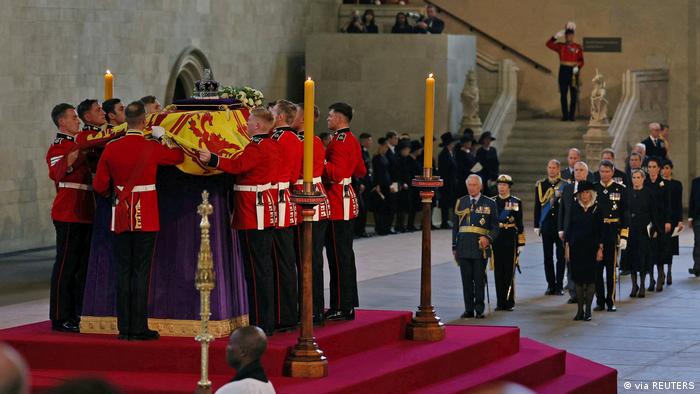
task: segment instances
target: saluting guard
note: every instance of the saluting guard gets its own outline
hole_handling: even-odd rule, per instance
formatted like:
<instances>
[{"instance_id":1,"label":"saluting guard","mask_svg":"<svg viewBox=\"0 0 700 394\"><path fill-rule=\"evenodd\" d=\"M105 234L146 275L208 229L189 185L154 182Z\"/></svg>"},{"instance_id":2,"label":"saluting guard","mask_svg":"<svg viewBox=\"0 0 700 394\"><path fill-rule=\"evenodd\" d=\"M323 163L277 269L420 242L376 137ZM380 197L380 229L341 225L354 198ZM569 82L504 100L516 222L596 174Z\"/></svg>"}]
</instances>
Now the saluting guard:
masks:
<instances>
[{"instance_id":1,"label":"saluting guard","mask_svg":"<svg viewBox=\"0 0 700 394\"><path fill-rule=\"evenodd\" d=\"M558 82L559 81L560 96L562 115L562 121L574 121L579 85L579 77L580 69L584 66L583 50L582 46L574 42L574 37L576 26L573 22L568 22L564 30L560 30L546 42L546 46L550 49L558 53L560 62ZM565 37L565 42L557 42L561 37ZM567 97L570 92L570 103L567 102Z\"/></svg>"}]
</instances>

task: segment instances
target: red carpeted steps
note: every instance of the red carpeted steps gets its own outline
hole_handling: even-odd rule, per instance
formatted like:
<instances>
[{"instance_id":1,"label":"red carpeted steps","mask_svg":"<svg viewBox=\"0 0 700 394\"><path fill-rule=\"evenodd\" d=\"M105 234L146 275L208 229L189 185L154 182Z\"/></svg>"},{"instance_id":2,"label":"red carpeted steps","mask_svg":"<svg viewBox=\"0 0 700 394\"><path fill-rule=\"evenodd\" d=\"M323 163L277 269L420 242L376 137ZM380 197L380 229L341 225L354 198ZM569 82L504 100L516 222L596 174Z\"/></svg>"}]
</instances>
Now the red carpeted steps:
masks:
<instances>
[{"instance_id":1,"label":"red carpeted steps","mask_svg":"<svg viewBox=\"0 0 700 394\"><path fill-rule=\"evenodd\" d=\"M518 328L511 327L448 326L444 341L431 343L404 340L405 327L411 316L408 312L384 311L357 311L357 320L349 322L333 322L315 331L319 344L329 358L329 377L322 379L295 379L282 377L282 366L289 347L296 343L297 333L275 334L270 340L263 364L278 393L305 393L404 392L431 393L462 392L499 379L513 381L546 393L584 392L593 388L597 393L616 392L616 371L534 341L520 338ZM192 338L164 338L151 342L129 342L117 340L114 336L84 334L80 335L52 332L47 322L0 331L0 340L8 342L22 353L31 365L34 391L42 392L68 378L81 375L100 376L118 385L127 393L191 393L198 379L199 346ZM211 345L210 373L215 389L229 381L234 373L224 364L226 340L220 339Z\"/></svg>"}]
</instances>

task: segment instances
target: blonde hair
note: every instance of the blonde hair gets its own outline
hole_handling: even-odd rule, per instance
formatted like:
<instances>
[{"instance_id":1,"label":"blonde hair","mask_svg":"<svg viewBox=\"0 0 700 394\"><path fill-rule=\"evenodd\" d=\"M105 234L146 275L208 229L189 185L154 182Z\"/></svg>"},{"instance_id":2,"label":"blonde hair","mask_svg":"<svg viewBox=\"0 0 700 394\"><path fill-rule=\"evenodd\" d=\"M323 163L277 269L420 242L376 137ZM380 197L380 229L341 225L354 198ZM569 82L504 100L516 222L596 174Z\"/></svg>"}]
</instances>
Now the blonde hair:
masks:
<instances>
[{"instance_id":1,"label":"blonde hair","mask_svg":"<svg viewBox=\"0 0 700 394\"><path fill-rule=\"evenodd\" d=\"M255 107L250 110L250 116L253 116L264 122L269 123L274 123L274 117L270 110L264 107L260 106L256 107Z\"/></svg>"},{"instance_id":2,"label":"blonde hair","mask_svg":"<svg viewBox=\"0 0 700 394\"><path fill-rule=\"evenodd\" d=\"M276 102L275 106L277 109L278 113L283 115L287 124L291 124L295 119L297 110L297 106L293 103L283 99L281 99Z\"/></svg>"}]
</instances>

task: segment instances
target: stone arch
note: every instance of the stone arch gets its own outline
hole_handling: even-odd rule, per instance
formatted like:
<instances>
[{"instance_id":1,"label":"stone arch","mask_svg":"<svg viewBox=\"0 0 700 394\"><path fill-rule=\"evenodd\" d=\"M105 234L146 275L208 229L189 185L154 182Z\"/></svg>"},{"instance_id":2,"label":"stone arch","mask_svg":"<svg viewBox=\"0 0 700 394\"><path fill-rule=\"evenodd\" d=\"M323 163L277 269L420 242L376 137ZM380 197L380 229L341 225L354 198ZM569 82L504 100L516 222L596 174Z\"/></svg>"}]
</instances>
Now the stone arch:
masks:
<instances>
[{"instance_id":1,"label":"stone arch","mask_svg":"<svg viewBox=\"0 0 700 394\"><path fill-rule=\"evenodd\" d=\"M187 98L191 96L194 88L194 83L202 78L205 69L211 69L209 61L204 53L200 49L190 46L183 50L176 60L168 81L164 100L166 105L172 103L174 99Z\"/></svg>"}]
</instances>

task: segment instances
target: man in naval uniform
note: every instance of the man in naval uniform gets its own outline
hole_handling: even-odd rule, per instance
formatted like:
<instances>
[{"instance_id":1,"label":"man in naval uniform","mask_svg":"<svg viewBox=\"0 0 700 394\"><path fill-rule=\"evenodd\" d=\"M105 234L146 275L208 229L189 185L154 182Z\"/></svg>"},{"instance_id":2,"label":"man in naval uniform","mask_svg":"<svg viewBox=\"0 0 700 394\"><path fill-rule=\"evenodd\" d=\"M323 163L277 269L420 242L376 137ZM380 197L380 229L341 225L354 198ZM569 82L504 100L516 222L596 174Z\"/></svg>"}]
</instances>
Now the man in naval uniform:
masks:
<instances>
[{"instance_id":1,"label":"man in naval uniform","mask_svg":"<svg viewBox=\"0 0 700 394\"><path fill-rule=\"evenodd\" d=\"M484 299L487 256L491 255L491 246L499 231L498 224L498 210L495 202L481 193L482 187L482 180L478 175L472 174L466 179L468 194L457 200L453 214L452 243L453 254L460 268L465 306L465 311L460 317L465 318L484 318Z\"/></svg>"}]
</instances>

